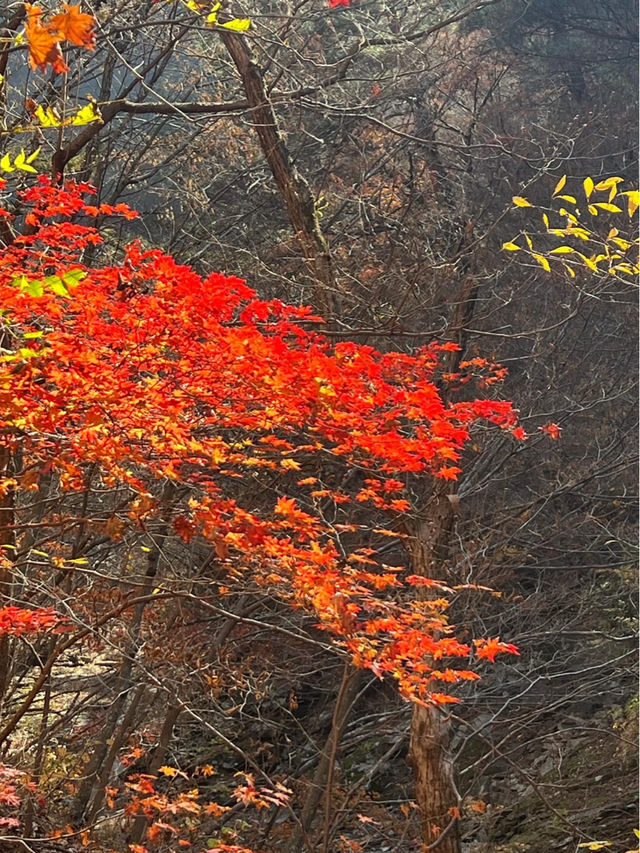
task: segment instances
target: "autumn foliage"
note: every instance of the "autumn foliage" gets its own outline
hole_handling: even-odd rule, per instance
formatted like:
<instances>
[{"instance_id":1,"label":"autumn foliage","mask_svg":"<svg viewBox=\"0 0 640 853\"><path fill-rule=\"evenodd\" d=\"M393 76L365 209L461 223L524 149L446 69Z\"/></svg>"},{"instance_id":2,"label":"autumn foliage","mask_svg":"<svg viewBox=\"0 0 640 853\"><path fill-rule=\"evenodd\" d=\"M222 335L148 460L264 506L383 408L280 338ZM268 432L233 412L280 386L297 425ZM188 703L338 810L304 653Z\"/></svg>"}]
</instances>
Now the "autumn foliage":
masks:
<instances>
[{"instance_id":1,"label":"autumn foliage","mask_svg":"<svg viewBox=\"0 0 640 853\"><path fill-rule=\"evenodd\" d=\"M204 277L161 252L134 241L106 262L90 260L110 256L101 231L104 221L138 216L125 205L98 203L90 185L70 182L62 186L41 175L12 198L7 190L1 216L6 244L0 256L1 347L0 372L0 496L3 500L1 566L3 578L20 575L20 548L28 541L32 500L42 498L36 527L48 531L43 549L35 552L63 592L52 607L38 596L0 602L0 643L21 643L47 634L49 658L0 734L4 743L31 708L55 661L71 648L90 639L99 646L112 621L137 608L140 626L145 606L149 615L143 628L169 641L168 602L224 609L226 596L248 588L310 617L345 661L395 681L403 698L424 705L454 703L453 684L478 679L476 663L518 650L496 638L459 640L446 614L450 597L464 588L408 572L406 559L385 561L385 547L407 540L415 478L454 482L460 474L462 454L476 425L492 425L519 440L526 437L511 403L493 398L506 370L480 356L461 361L453 373L445 365L456 344L434 342L412 354L388 352L350 342L334 343L322 334L323 322L310 308L263 300L242 280L214 274ZM216 569L196 593L179 577L136 583L85 585L81 573L96 570L77 543L96 535L116 545L130 534L141 534L161 523L181 549L197 544L209 552ZM107 805L123 804L126 818L146 820L145 839L152 847L168 836L178 847L189 846L195 820L221 816L232 807L204 801L195 788L168 793L162 783L187 775L166 765L156 773L131 773L119 788L104 787ZM61 12L47 16L40 7L27 5L26 35L32 69L68 71L61 45L93 48L95 19L64 3ZM246 773L232 795L238 804L260 808L285 805L291 792L281 781L265 787ZM12 810L38 790L25 773L0 767L0 803ZM17 169L34 172L33 157L14 161ZM8 828L18 825L14 814L0 819ZM91 489L98 497L92 514L87 508ZM241 851L245 848L221 843L212 849ZM132 853L147 851L146 845L131 842ZM330 0L330 7L349 6L348 0ZM239 31L244 21L220 24Z\"/></svg>"},{"instance_id":2,"label":"autumn foliage","mask_svg":"<svg viewBox=\"0 0 640 853\"><path fill-rule=\"evenodd\" d=\"M405 492L406 476L425 473L440 478L456 478L460 456L475 421L484 420L513 431L517 419L509 402L476 399L445 404L436 384L439 354L453 345L432 344L414 355L384 353L348 342L330 346L309 309L262 301L244 282L215 274L204 279L160 252L130 244L120 264L96 269L83 264L83 251L102 239L86 218L111 214L133 215L126 209L84 203L90 188L71 184L60 190L43 178L22 194L31 233L17 237L0 258L0 296L5 310L1 400L3 444L13 451L20 448L25 461L23 480L5 479L3 488L38 489L39 478L55 476L63 490L83 490L86 466L98 466L104 487L128 489L131 498L121 522L141 525L161 509L156 485L166 480L181 485L188 496L172 524L185 541L201 536L212 544L223 564L276 591L294 606L308 608L360 666L393 675L407 699L445 700L436 685L476 676L452 666L451 659L470 656L471 647L454 639L444 621L447 587L429 580L443 595L427 602L398 599L396 591L405 584L428 582L420 578L401 579L402 570L378 563L375 548L356 548L345 557L319 509L321 501L341 508L368 504L392 518L412 508ZM263 508L244 504L241 482L264 477L276 484ZM328 466L359 470L358 485L350 491L325 487L320 471ZM513 650L476 644L478 655L490 657L486 649ZM357 532L357 525L344 524L341 531ZM381 527L380 538L399 534ZM491 364L483 381L491 383Z\"/></svg>"},{"instance_id":3,"label":"autumn foliage","mask_svg":"<svg viewBox=\"0 0 640 853\"><path fill-rule=\"evenodd\" d=\"M47 483L70 495L85 491L89 470L101 489L119 494L119 510L97 526L114 541L163 517L183 542L203 541L213 549L221 574L204 596L223 600L235 583L249 583L308 613L355 665L394 679L405 698L422 703L453 702L450 685L479 676L459 659L488 659L517 649L496 639L460 643L444 615L453 590L440 581L406 573L402 565L384 565L375 544L403 538L401 518L412 510L409 487L412 476L456 479L462 452L477 421L489 422L517 435L516 414L509 402L485 399L443 400L442 387L465 389L474 374L487 390L505 373L498 366L475 358L454 374L440 375L439 358L454 345L433 343L411 356L348 343L333 345L321 334L322 323L308 308L260 300L245 282L215 274L204 278L160 252L129 244L120 262L94 267L85 261L87 250L102 244L95 218L136 216L125 205L91 204L92 188L72 183L61 189L42 176L20 194L24 220L1 214L19 232L0 256L3 355L0 370L0 447L21 459L21 470L4 476L0 488L16 498L15 529L20 530L21 500ZM100 603L78 591L75 601L76 626L69 614L9 605L0 610L0 633L16 637L45 631L63 634L58 646L62 651L88 635L87 621L99 625L140 602L139 591ZM152 778L129 781L130 813L144 815L155 827L162 811L201 813L203 806L189 797L170 804L156 792ZM81 570L88 560L75 558L63 536L41 555L62 571ZM40 524L60 531L73 520L45 512ZM179 589L159 586L152 594L160 618L164 602ZM250 783L238 795L258 806L273 794L255 792ZM168 512L162 496L168 485L181 495ZM4 570L12 571L12 548L3 549ZM254 501L256 483L264 491L261 502ZM410 594L413 586L429 594Z\"/></svg>"}]
</instances>

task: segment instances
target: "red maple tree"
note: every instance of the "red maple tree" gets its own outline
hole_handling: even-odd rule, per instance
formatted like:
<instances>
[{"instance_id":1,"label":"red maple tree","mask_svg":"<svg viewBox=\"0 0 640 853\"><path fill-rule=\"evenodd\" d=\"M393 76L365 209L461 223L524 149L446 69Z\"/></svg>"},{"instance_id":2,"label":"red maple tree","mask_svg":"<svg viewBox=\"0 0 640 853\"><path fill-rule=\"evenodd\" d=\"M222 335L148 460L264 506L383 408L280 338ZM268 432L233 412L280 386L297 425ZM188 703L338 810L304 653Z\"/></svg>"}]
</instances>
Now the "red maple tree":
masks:
<instances>
[{"instance_id":1,"label":"red maple tree","mask_svg":"<svg viewBox=\"0 0 640 853\"><path fill-rule=\"evenodd\" d=\"M89 186L70 184L61 189L43 178L20 194L29 227L0 256L0 294L6 355L0 368L0 442L13 453L19 448L28 479L4 478L3 489L36 488L40 476L57 476L61 490L83 490L87 465L98 466L104 486L129 489L128 519L136 524L162 510L156 493L161 480L182 485L189 497L171 523L185 541L197 536L212 543L224 564L273 589L294 606L311 609L358 665L394 675L404 696L420 701L445 701L436 684L476 677L468 671L451 668L446 659L469 656L472 647L456 641L445 624L446 592L426 605L395 594L402 585L401 569L380 565L374 547L341 554L333 531L317 508L320 497L342 507L368 504L393 516L411 509L404 488L406 476L420 474L455 479L461 453L474 423L483 419L513 432L517 419L511 403L488 399L444 403L436 382L439 354L453 345L432 344L414 354L384 353L348 342L330 346L309 309L260 300L243 281L214 274L205 279L160 252L130 245L119 264L95 268L84 264L82 252L102 239L85 217L132 214L127 208L86 204ZM239 481L266 473L280 477L272 500L257 508L245 503ZM364 474L354 491L318 487L317 473L326 462ZM461 368L488 371L488 384L498 369L477 359Z\"/></svg>"}]
</instances>

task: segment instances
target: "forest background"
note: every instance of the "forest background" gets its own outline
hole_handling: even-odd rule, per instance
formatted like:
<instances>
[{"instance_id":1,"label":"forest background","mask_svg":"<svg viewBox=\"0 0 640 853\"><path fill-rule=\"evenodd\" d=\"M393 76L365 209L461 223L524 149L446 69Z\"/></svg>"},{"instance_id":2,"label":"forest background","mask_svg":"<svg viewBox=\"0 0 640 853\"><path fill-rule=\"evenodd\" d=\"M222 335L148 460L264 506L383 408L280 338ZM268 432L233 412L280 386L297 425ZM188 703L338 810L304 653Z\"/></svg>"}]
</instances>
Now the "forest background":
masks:
<instances>
[{"instance_id":1,"label":"forest background","mask_svg":"<svg viewBox=\"0 0 640 853\"><path fill-rule=\"evenodd\" d=\"M11 604L55 608L87 632L60 653L65 636L9 630L3 640L3 849L124 851L198 849L321 851L494 851L630 849L637 821L636 752L637 318L633 266L612 276L603 246L635 235L627 214L588 205L613 203L609 191L637 188L637 4L626 0L487 0L483 2L265 2L253 7L108 0L82 9L96 18L30 70L23 4L5 9L0 57L6 254L34 226L16 192L35 183L31 170L93 185L98 194L76 213L99 228L105 242L83 247L83 265L120 264L122 299L132 303L155 285L134 272L141 252L158 247L206 278L214 271L243 279L264 299L311 306L332 346L352 341L385 353L411 353L435 340L446 346L435 382L445 402L455 393L445 377L480 369L492 399L513 400L526 441L487 424L474 424L455 479L403 475L396 508L363 483L361 470L304 469L322 482L312 503L327 525L357 524L349 549L438 581L450 591L448 617L459 640L500 637L521 653L474 664L483 677L450 687L460 704L415 706L371 669L358 670L303 608L292 610L266 581L227 571L227 543L209 544L186 529L182 486L165 477L146 506L98 479L90 463L82 467L83 487L68 494L54 471L29 468L14 450L4 457L3 544L12 564L1 589ZM583 255L554 252L561 205L589 220ZM262 508L278 493L281 466L271 482L246 477L237 488L246 506ZM356 508L329 505L336 493L360 494ZM5 337L6 371L19 370ZM292 316L305 330L319 326L302 313ZM118 606L133 590L141 601L129 609ZM195 593L215 583L216 603ZM220 285L218 308L235 298ZM44 26L60 9L45 8Z\"/></svg>"}]
</instances>

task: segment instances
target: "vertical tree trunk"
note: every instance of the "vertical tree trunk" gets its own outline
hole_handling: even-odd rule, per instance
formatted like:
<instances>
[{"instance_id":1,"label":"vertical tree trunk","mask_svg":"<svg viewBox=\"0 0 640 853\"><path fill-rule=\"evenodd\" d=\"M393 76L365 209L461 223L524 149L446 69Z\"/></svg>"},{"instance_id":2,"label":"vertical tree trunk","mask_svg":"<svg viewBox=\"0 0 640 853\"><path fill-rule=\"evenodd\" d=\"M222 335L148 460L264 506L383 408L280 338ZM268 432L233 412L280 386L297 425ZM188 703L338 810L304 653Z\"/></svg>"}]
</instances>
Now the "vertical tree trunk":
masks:
<instances>
[{"instance_id":1,"label":"vertical tree trunk","mask_svg":"<svg viewBox=\"0 0 640 853\"><path fill-rule=\"evenodd\" d=\"M313 198L309 185L294 165L264 85L262 74L255 61L248 43L243 36L230 32L224 32L221 38L240 76L251 111L252 119L261 148L280 192L290 223L296 234L310 273L315 282L314 307L329 321L338 314L338 294L329 249L320 228Z\"/></svg>"},{"instance_id":2,"label":"vertical tree trunk","mask_svg":"<svg viewBox=\"0 0 640 853\"><path fill-rule=\"evenodd\" d=\"M116 685L116 698L107 712L105 721L99 736L93 745L91 756L84 769L71 811L73 823L77 826L81 825L87 812L95 790L105 772L105 767L109 773L116 756L110 754L110 746L115 738L117 728L123 717L128 701L135 712L138 706L141 695L136 699L134 669L137 665L138 647L146 603L140 603L134 609L129 629L129 637L124 648ZM158 571L161 555L161 543L167 534L168 527L164 525L151 541L152 546L147 559L147 567L141 594L146 596L150 593Z\"/></svg>"},{"instance_id":3,"label":"vertical tree trunk","mask_svg":"<svg viewBox=\"0 0 640 853\"><path fill-rule=\"evenodd\" d=\"M461 853L457 812L459 806L459 796L454 782L453 767L448 754L449 726L443 711L436 707L415 706L413 713L410 746L410 759L415 773L415 798L420 810L421 836L424 843L438 853Z\"/></svg>"},{"instance_id":4,"label":"vertical tree trunk","mask_svg":"<svg viewBox=\"0 0 640 853\"><path fill-rule=\"evenodd\" d=\"M459 820L460 797L455 784L453 764L449 754L450 726L441 708L415 705L411 726L409 761L413 768L415 779L415 797L421 815L421 836L424 844L438 853L460 853ZM457 483L448 481L437 481L412 532L411 558L414 573L433 578L446 578L447 566L458 503ZM462 279L448 330L448 338L460 346L460 351L446 353L443 363L444 372L455 373L458 369L467 333L466 328L473 314L477 295L477 281L466 264L466 276ZM469 226L461 238L460 252L472 235ZM429 596L429 588L424 587L421 594ZM442 396L446 403L446 391Z\"/></svg>"},{"instance_id":5,"label":"vertical tree trunk","mask_svg":"<svg viewBox=\"0 0 640 853\"><path fill-rule=\"evenodd\" d=\"M144 771L149 774L155 775L164 763L175 725L181 712L181 706L178 704L170 704L167 710L158 742L155 748L151 759L148 766ZM131 831L127 840L131 843L139 843L143 840L146 830L148 822L144 815L139 815L135 817Z\"/></svg>"},{"instance_id":6,"label":"vertical tree trunk","mask_svg":"<svg viewBox=\"0 0 640 853\"><path fill-rule=\"evenodd\" d=\"M5 486L0 489L0 607L10 604L13 579L12 567L14 538L14 486ZM5 634L0 637L0 706L6 691L10 667L10 657L9 636ZM9 446L0 446L0 487L2 479L13 477L13 455Z\"/></svg>"},{"instance_id":7,"label":"vertical tree trunk","mask_svg":"<svg viewBox=\"0 0 640 853\"><path fill-rule=\"evenodd\" d=\"M325 802L323 836L323 848L327 847L330 828L330 808L333 783L333 769L337 751L351 710L359 692L362 682L362 673L349 664L345 664L343 679L335 704L331 729L326 740L309 790L303 807L299 825L294 833L288 849L292 853L302 849L305 836L318 816L322 799L324 794Z\"/></svg>"},{"instance_id":8,"label":"vertical tree trunk","mask_svg":"<svg viewBox=\"0 0 640 853\"><path fill-rule=\"evenodd\" d=\"M423 842L438 853L461 853L457 818L460 800L454 779L454 769L448 752L449 736L449 724L441 708L416 705L413 710L411 727L409 761L413 768L415 779L415 798L419 808L421 820L421 834ZM454 523L453 489L449 482L442 481L436 485L425 510L423 519L415 526L412 544L412 563L415 574L431 577L441 577ZM424 594L429 595L429 589L424 587Z\"/></svg>"}]
</instances>

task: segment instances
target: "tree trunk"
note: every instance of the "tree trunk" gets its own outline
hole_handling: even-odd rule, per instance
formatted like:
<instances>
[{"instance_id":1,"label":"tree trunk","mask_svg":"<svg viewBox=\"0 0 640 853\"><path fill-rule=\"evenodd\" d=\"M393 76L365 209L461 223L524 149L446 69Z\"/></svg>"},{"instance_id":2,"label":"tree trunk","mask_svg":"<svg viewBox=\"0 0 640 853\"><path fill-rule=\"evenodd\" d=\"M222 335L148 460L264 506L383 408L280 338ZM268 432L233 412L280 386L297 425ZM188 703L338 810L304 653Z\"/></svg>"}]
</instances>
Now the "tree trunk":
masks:
<instances>
[{"instance_id":1,"label":"tree trunk","mask_svg":"<svg viewBox=\"0 0 640 853\"><path fill-rule=\"evenodd\" d=\"M410 746L410 760L413 765L415 776L415 797L420 809L421 836L428 849L432 849L440 853L460 853L460 843L457 817L460 799L454 780L452 763L448 755L449 727L445 714L440 708L415 705L413 713Z\"/></svg>"},{"instance_id":2,"label":"tree trunk","mask_svg":"<svg viewBox=\"0 0 640 853\"><path fill-rule=\"evenodd\" d=\"M13 577L12 564L14 557L14 487L10 485L0 489L0 607L8 606L11 602ZM0 706L6 690L9 676L11 658L8 633L0 636ZM11 479L13 475L13 456L11 450L8 446L0 446L0 481L6 478Z\"/></svg>"},{"instance_id":3,"label":"tree trunk","mask_svg":"<svg viewBox=\"0 0 640 853\"><path fill-rule=\"evenodd\" d=\"M349 714L358 695L361 686L363 673L347 663L345 666L342 683L336 699L331 728L326 740L309 790L305 801L300 820L300 825L296 828L289 847L291 853L303 849L304 838L319 814L323 793L325 801L322 849L327 848L330 825L330 810L333 782L333 771L336 755Z\"/></svg>"},{"instance_id":4,"label":"tree trunk","mask_svg":"<svg viewBox=\"0 0 640 853\"><path fill-rule=\"evenodd\" d=\"M177 704L170 704L167 710L158 742L148 766L145 770L146 774L156 775L160 767L164 764L175 725L181 712L181 706ZM131 831L127 840L131 843L139 843L143 840L148 824L147 818L142 814L135 817Z\"/></svg>"},{"instance_id":5,"label":"tree trunk","mask_svg":"<svg viewBox=\"0 0 640 853\"><path fill-rule=\"evenodd\" d=\"M415 777L415 798L421 815L421 835L423 843L438 853L460 853L458 822L460 799L454 780L454 769L448 753L449 724L441 708L416 705L413 711L411 727L409 761L413 768ZM455 516L454 488L449 482L441 481L436 484L421 521L414 530L412 546L412 563L414 573L433 578L441 577L451 538ZM426 586L422 594L426 597L431 593Z\"/></svg>"},{"instance_id":6,"label":"tree trunk","mask_svg":"<svg viewBox=\"0 0 640 853\"><path fill-rule=\"evenodd\" d=\"M245 37L227 31L220 36L240 76L251 111L252 120L263 153L278 187L291 225L295 232L315 285L314 306L328 322L338 314L338 294L329 249L320 228L314 201L309 185L298 171L294 164L279 126L260 71Z\"/></svg>"},{"instance_id":7,"label":"tree trunk","mask_svg":"<svg viewBox=\"0 0 640 853\"><path fill-rule=\"evenodd\" d=\"M105 721L97 739L92 746L92 752L81 778L71 811L73 825L80 826L88 810L90 801L94 798L95 787L99 784L106 767L111 768L115 755L108 757L110 746L116 736L116 730L124 714L128 701L133 704L133 710L137 709L139 702L134 691L134 669L137 664L138 647L146 603L140 603L134 609L129 629L129 637L124 648L117 680L115 699L107 712ZM164 525L151 541L152 546L147 557L147 567L141 592L145 596L150 593L158 572L161 555L161 543L167 534L168 527Z\"/></svg>"},{"instance_id":8,"label":"tree trunk","mask_svg":"<svg viewBox=\"0 0 640 853\"><path fill-rule=\"evenodd\" d=\"M426 848L442 853L461 853L458 821L460 797L455 784L453 764L448 751L450 726L445 714L437 707L426 707L415 705L411 725L409 762L413 767L415 779L415 797L421 816L421 836ZM448 580L447 576L451 542L459 500L456 482L437 480L412 531L411 555L413 573L427 577ZM442 364L444 372L454 373L458 370L467 336L467 327L473 315L478 294L478 282L473 273L471 261L465 254L466 247L472 239L472 226L470 222L462 231L458 252L462 260L463 277L460 283L457 299L453 304L446 337L459 346L460 350L445 353ZM419 594L428 597L431 593L428 587L422 587ZM447 403L447 391L442 389L442 400Z\"/></svg>"}]
</instances>

